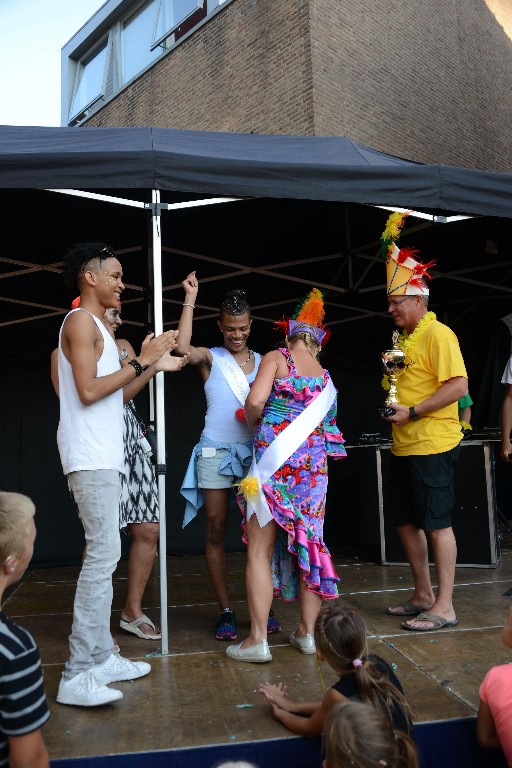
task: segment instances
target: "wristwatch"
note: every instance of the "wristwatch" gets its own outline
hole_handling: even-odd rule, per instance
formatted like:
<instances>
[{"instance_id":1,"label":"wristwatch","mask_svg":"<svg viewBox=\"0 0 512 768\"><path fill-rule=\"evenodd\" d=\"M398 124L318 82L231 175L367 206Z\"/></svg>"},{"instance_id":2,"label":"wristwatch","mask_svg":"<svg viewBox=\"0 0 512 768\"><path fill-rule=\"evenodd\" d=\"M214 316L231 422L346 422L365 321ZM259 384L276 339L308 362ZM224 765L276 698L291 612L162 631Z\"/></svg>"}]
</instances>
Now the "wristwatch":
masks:
<instances>
[{"instance_id":1,"label":"wristwatch","mask_svg":"<svg viewBox=\"0 0 512 768\"><path fill-rule=\"evenodd\" d=\"M409 409L410 420L413 421L417 421L420 417L416 412L414 406L410 406Z\"/></svg>"}]
</instances>

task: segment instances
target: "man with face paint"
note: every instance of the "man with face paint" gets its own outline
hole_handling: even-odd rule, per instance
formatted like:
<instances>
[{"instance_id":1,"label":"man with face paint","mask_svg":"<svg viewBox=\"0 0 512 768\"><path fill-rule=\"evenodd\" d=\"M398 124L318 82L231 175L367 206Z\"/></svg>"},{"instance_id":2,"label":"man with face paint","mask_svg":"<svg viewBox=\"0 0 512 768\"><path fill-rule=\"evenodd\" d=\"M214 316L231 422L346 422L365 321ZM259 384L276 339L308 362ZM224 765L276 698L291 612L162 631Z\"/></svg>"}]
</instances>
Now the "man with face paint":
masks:
<instances>
[{"instance_id":1,"label":"man with face paint","mask_svg":"<svg viewBox=\"0 0 512 768\"><path fill-rule=\"evenodd\" d=\"M67 284L80 290L80 306L65 317L59 334L58 357L58 381L60 400L60 418L57 439L61 462L85 532L86 552L76 589L70 645L70 658L65 667L57 695L58 703L80 706L100 706L122 698L122 692L107 687L109 683L137 678L150 673L151 667L145 662L133 662L120 656L115 649L110 630L110 617L112 598L112 576L120 556L119 519L120 477L124 470L123 439L123 395L126 401L138 393L156 371L155 364L165 359L176 345L176 332L170 331L144 341L140 354L130 359L128 365L121 367L115 342L103 323L106 307L119 307L123 287L122 268L112 249L103 243L92 242L75 245L66 255L63 262L63 271Z\"/></svg>"}]
</instances>

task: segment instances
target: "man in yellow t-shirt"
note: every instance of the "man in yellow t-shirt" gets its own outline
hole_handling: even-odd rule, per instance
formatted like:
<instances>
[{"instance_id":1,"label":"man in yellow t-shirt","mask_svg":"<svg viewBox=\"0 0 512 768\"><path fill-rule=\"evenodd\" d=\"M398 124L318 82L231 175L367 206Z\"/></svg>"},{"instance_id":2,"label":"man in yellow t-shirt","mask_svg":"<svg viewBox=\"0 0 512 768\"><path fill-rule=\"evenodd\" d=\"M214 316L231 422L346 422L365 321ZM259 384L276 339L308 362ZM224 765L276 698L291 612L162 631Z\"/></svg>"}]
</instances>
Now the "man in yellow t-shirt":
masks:
<instances>
[{"instance_id":1,"label":"man in yellow t-shirt","mask_svg":"<svg viewBox=\"0 0 512 768\"><path fill-rule=\"evenodd\" d=\"M429 631L457 625L458 621L452 603L457 550L451 519L454 501L454 471L462 435L458 414L458 400L468 392L467 374L456 336L448 327L436 320L434 313L428 311L429 288L425 282L426 266L417 261L403 249L399 251L392 241L387 253L388 310L397 326L402 332L399 343L405 353L405 368L397 380L398 404L393 404L393 414L383 417L392 424L393 443L389 474L391 513L411 567L414 580L414 593L409 600L386 610L390 615L415 617L401 624L404 628L417 631ZM427 535L432 545L438 586L436 596L433 591L429 571Z\"/></svg>"}]
</instances>

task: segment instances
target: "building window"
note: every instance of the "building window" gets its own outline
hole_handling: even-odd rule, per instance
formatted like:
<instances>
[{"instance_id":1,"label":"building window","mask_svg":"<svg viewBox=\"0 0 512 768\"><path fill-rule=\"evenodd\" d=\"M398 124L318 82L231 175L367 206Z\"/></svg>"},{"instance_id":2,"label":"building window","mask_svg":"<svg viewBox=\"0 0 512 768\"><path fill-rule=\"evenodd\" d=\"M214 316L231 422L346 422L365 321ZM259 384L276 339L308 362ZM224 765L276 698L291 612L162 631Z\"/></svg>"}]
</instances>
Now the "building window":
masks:
<instances>
[{"instance_id":1,"label":"building window","mask_svg":"<svg viewBox=\"0 0 512 768\"><path fill-rule=\"evenodd\" d=\"M104 95L108 46L108 38L100 48L96 50L94 54L80 63L77 72L75 89L71 105L69 118L71 122L80 118L83 114L90 107Z\"/></svg>"},{"instance_id":2,"label":"building window","mask_svg":"<svg viewBox=\"0 0 512 768\"><path fill-rule=\"evenodd\" d=\"M231 0L106 0L103 5L62 50L62 104L61 115L63 124L78 125L95 113L164 55L172 51L177 44L205 21L210 15L214 15L222 4L228 5Z\"/></svg>"},{"instance_id":3,"label":"building window","mask_svg":"<svg viewBox=\"0 0 512 768\"><path fill-rule=\"evenodd\" d=\"M194 14L199 11L203 10L203 0L159 0L159 5L152 48L162 45L168 37L175 33L182 24Z\"/></svg>"},{"instance_id":4,"label":"building window","mask_svg":"<svg viewBox=\"0 0 512 768\"><path fill-rule=\"evenodd\" d=\"M160 48L152 49L152 42L155 26L155 16L159 5L158 0L153 0L124 23L122 33L122 82L126 83L142 71L156 59L162 52Z\"/></svg>"}]
</instances>

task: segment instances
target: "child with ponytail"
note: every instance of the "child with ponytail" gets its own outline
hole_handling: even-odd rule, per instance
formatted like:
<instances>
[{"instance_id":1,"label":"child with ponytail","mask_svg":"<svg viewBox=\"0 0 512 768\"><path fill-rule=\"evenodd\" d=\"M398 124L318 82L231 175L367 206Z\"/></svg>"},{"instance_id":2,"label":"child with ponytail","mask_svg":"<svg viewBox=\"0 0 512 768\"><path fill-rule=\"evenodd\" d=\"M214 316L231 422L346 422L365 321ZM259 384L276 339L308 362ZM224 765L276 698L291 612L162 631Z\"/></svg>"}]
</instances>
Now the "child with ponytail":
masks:
<instances>
[{"instance_id":1,"label":"child with ponytail","mask_svg":"<svg viewBox=\"0 0 512 768\"><path fill-rule=\"evenodd\" d=\"M410 735L412 731L411 710L405 699L401 685L389 664L379 656L368 653L365 625L361 617L351 610L340 605L332 605L321 610L316 621L314 637L319 661L325 661L341 677L325 694L323 700L311 702L293 702L288 698L286 684L275 685L267 682L260 685L260 691L270 704L274 717L289 729L297 734L314 737L322 734L327 716L335 705L350 699L355 699L382 711L392 724L393 728Z\"/></svg>"},{"instance_id":2,"label":"child with ponytail","mask_svg":"<svg viewBox=\"0 0 512 768\"><path fill-rule=\"evenodd\" d=\"M353 700L334 705L327 717L324 730L324 759L322 768L388 768L419 768L417 749L411 738L401 731L394 730L390 720L382 711Z\"/></svg>"}]
</instances>

